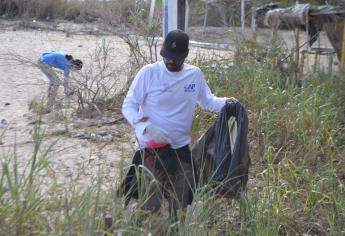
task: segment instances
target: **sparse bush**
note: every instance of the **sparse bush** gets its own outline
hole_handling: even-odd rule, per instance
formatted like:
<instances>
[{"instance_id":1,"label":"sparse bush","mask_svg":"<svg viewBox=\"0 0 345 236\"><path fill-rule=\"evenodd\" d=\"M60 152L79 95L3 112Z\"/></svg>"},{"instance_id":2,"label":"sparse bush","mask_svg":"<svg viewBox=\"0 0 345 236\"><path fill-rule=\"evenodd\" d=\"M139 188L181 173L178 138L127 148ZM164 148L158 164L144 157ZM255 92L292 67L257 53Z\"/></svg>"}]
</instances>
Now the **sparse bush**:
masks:
<instances>
[{"instance_id":1,"label":"sparse bush","mask_svg":"<svg viewBox=\"0 0 345 236\"><path fill-rule=\"evenodd\" d=\"M145 2L126 0L127 1L117 0L108 1L90 0L81 1L77 0L4 0L0 2L0 15L6 18L13 18L15 17L27 19L33 19L48 20L59 19L72 20L79 23L101 21L111 26L118 25L122 23L128 22L128 17L138 10L134 8L140 3L140 8L147 8Z\"/></svg>"},{"instance_id":2,"label":"sparse bush","mask_svg":"<svg viewBox=\"0 0 345 236\"><path fill-rule=\"evenodd\" d=\"M127 91L132 80L137 72L143 65L157 61L158 55L157 42L157 38L160 32L160 26L161 18L156 17L152 24L148 26L147 21L142 21L144 12L140 7L138 12L132 12L129 19L137 30L139 35L131 35L127 32L119 36L128 44L130 51L129 61L125 61L121 64L114 63L112 59L117 52L110 42L104 40L100 42L90 56L91 63L85 66L80 78L77 82L76 92L78 105L77 112L84 115L101 115L108 110L116 109L116 107L119 107L123 97Z\"/></svg>"},{"instance_id":3,"label":"sparse bush","mask_svg":"<svg viewBox=\"0 0 345 236\"><path fill-rule=\"evenodd\" d=\"M128 89L134 77L141 67L149 63L157 62L160 48L158 48L158 38L160 35L161 30L160 26L162 21L160 11L156 12L151 23L149 23L147 19L143 20L145 12L144 10L139 10L138 12L132 13L129 19L134 27L136 34L131 34L131 29L125 33L119 36L128 44L130 50L129 69L127 76L128 79L125 91Z\"/></svg>"},{"instance_id":4,"label":"sparse bush","mask_svg":"<svg viewBox=\"0 0 345 236\"><path fill-rule=\"evenodd\" d=\"M77 84L75 90L78 105L77 112L86 116L93 116L94 114L101 115L108 110L115 109L115 104L119 104L120 98L124 90L124 85L126 82L126 70L123 70L127 62L123 64L118 64L114 63L112 58L116 53L116 49L112 47L111 43L103 39L97 46L90 56L90 64L84 66L85 69L80 73L80 77L75 81Z\"/></svg>"}]
</instances>

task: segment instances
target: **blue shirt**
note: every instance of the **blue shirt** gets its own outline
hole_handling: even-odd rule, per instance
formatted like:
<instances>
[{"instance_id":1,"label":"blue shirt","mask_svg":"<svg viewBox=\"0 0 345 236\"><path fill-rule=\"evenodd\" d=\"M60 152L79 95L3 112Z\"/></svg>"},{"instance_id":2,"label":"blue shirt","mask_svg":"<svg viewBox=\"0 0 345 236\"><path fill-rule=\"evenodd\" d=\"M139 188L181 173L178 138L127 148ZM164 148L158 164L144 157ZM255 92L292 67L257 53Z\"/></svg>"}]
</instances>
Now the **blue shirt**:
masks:
<instances>
[{"instance_id":1,"label":"blue shirt","mask_svg":"<svg viewBox=\"0 0 345 236\"><path fill-rule=\"evenodd\" d=\"M40 61L43 63L62 70L64 71L64 76L67 77L69 76L70 68L70 66L72 62L71 60L67 60L65 56L66 54L62 52L58 51L51 51L49 52L43 53L40 58Z\"/></svg>"}]
</instances>

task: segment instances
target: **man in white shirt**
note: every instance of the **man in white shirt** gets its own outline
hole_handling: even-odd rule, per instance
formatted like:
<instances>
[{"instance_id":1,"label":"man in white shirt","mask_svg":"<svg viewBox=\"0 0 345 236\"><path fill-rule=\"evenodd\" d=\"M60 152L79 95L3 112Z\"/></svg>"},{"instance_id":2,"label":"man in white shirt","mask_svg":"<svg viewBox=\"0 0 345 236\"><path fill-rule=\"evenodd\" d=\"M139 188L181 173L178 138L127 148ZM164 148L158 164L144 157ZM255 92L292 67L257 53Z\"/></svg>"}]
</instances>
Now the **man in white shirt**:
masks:
<instances>
[{"instance_id":1,"label":"man in white shirt","mask_svg":"<svg viewBox=\"0 0 345 236\"><path fill-rule=\"evenodd\" d=\"M191 156L189 145L191 141L190 133L191 133L193 117L197 103L203 109L219 112L224 105L226 101L237 101L233 98L220 98L213 95L209 88L201 70L197 67L184 62L189 52L189 36L181 30L175 30L168 33L165 39L160 53L164 60L143 67L137 74L132 83L122 106L122 113L135 130L137 141L137 151L133 159L143 164L151 173L144 173L145 179L143 183L146 198L143 206L144 210L155 211L159 209L163 195L169 197L173 214L178 209L184 209L192 200L192 190L194 186L194 179ZM155 177L158 182L151 182Z\"/></svg>"}]
</instances>

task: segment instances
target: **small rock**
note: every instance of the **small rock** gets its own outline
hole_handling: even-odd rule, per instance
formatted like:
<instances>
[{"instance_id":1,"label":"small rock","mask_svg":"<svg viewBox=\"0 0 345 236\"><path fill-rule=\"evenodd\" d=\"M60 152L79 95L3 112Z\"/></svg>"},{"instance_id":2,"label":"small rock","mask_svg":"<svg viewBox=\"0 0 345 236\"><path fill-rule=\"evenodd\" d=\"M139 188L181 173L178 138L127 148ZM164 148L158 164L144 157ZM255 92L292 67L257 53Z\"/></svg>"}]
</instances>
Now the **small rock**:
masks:
<instances>
[{"instance_id":1,"label":"small rock","mask_svg":"<svg viewBox=\"0 0 345 236\"><path fill-rule=\"evenodd\" d=\"M22 116L26 118L29 120L33 120L33 118L34 118L32 114L29 114L27 113Z\"/></svg>"},{"instance_id":2,"label":"small rock","mask_svg":"<svg viewBox=\"0 0 345 236\"><path fill-rule=\"evenodd\" d=\"M107 136L108 135L108 131L100 131L96 133L99 135L102 136Z\"/></svg>"},{"instance_id":3,"label":"small rock","mask_svg":"<svg viewBox=\"0 0 345 236\"><path fill-rule=\"evenodd\" d=\"M102 161L97 161L95 164L98 166L103 165L105 163Z\"/></svg>"},{"instance_id":4,"label":"small rock","mask_svg":"<svg viewBox=\"0 0 345 236\"><path fill-rule=\"evenodd\" d=\"M101 137L101 141L105 142L109 142L113 141L113 136L109 134L110 135L103 136Z\"/></svg>"},{"instance_id":5,"label":"small rock","mask_svg":"<svg viewBox=\"0 0 345 236\"><path fill-rule=\"evenodd\" d=\"M72 172L66 172L65 175L66 178L69 178L73 176Z\"/></svg>"},{"instance_id":6,"label":"small rock","mask_svg":"<svg viewBox=\"0 0 345 236\"><path fill-rule=\"evenodd\" d=\"M0 128L6 128L8 126L9 122L5 119L1 119L0 124Z\"/></svg>"},{"instance_id":7,"label":"small rock","mask_svg":"<svg viewBox=\"0 0 345 236\"><path fill-rule=\"evenodd\" d=\"M96 159L94 156L91 156L88 161L89 164Z\"/></svg>"},{"instance_id":8,"label":"small rock","mask_svg":"<svg viewBox=\"0 0 345 236\"><path fill-rule=\"evenodd\" d=\"M12 104L8 102L7 102L3 105L8 106Z\"/></svg>"},{"instance_id":9,"label":"small rock","mask_svg":"<svg viewBox=\"0 0 345 236\"><path fill-rule=\"evenodd\" d=\"M90 136L91 140L96 141L97 141L98 137L99 136L94 133L91 133Z\"/></svg>"},{"instance_id":10,"label":"small rock","mask_svg":"<svg viewBox=\"0 0 345 236\"><path fill-rule=\"evenodd\" d=\"M87 147L88 145L88 141L86 140L82 140L81 145L83 147Z\"/></svg>"},{"instance_id":11,"label":"small rock","mask_svg":"<svg viewBox=\"0 0 345 236\"><path fill-rule=\"evenodd\" d=\"M73 138L85 138L85 131L81 129L76 129L78 130L73 130L70 132L70 136Z\"/></svg>"}]
</instances>

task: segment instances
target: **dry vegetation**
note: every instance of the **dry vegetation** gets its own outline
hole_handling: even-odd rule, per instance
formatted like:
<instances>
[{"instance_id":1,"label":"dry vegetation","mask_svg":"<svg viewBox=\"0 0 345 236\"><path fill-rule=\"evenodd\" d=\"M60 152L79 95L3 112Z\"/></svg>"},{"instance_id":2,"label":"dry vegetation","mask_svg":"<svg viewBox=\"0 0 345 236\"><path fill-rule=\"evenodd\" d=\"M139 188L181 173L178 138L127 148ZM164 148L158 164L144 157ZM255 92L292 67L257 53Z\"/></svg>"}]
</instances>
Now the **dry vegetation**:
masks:
<instances>
[{"instance_id":1,"label":"dry vegetation","mask_svg":"<svg viewBox=\"0 0 345 236\"><path fill-rule=\"evenodd\" d=\"M83 1L75 0L28 0L24 1L20 0L5 0L0 2L0 14L6 18L24 18L44 20L62 19L67 20L72 20L81 23L102 20L109 24L114 24L116 25L127 22L127 18L134 10L132 1L99 1L87 0Z\"/></svg>"},{"instance_id":2,"label":"dry vegetation","mask_svg":"<svg viewBox=\"0 0 345 236\"><path fill-rule=\"evenodd\" d=\"M249 136L252 165L247 193L238 200L222 199L200 187L195 193L193 204L187 208L185 219L174 224L162 213L142 219L139 209L129 212L123 208L123 200L114 194L118 181L105 190L101 173L82 190L73 179L68 183L64 192L56 191L56 180L49 158L52 146L42 148L44 138L39 115L33 131L34 149L25 172L18 171L18 157L15 149L9 154L1 155L0 178L0 235L86 235L117 234L126 235L171 234L173 226L178 228L178 235L345 235L345 114L345 96L344 92L345 80L336 76L331 78L321 70L305 76L303 82L293 70L283 70L277 62L288 54L278 44L260 45L244 40L236 45L235 56L189 58L190 62L202 68L213 91L220 96L235 96L245 105L249 116ZM91 0L83 2L56 0L42 2L37 0L23 1L1 1L0 9L3 14L21 17L59 18L89 21L101 19L112 25L131 22L145 36L141 38L125 34L121 35L130 47L131 57L129 62L116 68L111 67L111 58L114 52L111 45L104 40L90 56L92 60L79 77L76 92L76 111L80 116L94 112L99 117L121 104L123 93L129 87L125 82L120 90L118 86L121 68L127 67L125 81L133 79L133 75L142 65L157 60L156 37L159 33L159 18L153 27L145 27L143 12L135 9L132 1L112 1L97 3ZM200 134L214 121L215 114L198 110L195 119L193 132ZM49 185L43 192L42 185L47 183L47 177ZM16 62L24 59L10 55ZM5 131L0 130L0 143ZM130 158L123 156L125 163ZM118 167L121 174L123 165Z\"/></svg>"}]
</instances>

